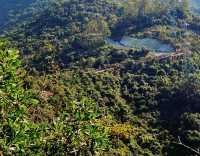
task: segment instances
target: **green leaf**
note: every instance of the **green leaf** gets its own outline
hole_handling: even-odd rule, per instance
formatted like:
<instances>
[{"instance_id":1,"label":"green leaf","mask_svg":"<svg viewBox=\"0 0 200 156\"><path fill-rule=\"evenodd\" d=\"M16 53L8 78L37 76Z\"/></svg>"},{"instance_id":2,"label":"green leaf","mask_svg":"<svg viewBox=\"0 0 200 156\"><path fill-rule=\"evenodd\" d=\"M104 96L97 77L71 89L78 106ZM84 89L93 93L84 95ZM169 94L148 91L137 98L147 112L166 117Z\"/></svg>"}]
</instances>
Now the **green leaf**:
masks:
<instances>
[{"instance_id":1,"label":"green leaf","mask_svg":"<svg viewBox=\"0 0 200 156\"><path fill-rule=\"evenodd\" d=\"M35 99L31 99L31 104L34 105L38 105L39 104L39 100Z\"/></svg>"}]
</instances>

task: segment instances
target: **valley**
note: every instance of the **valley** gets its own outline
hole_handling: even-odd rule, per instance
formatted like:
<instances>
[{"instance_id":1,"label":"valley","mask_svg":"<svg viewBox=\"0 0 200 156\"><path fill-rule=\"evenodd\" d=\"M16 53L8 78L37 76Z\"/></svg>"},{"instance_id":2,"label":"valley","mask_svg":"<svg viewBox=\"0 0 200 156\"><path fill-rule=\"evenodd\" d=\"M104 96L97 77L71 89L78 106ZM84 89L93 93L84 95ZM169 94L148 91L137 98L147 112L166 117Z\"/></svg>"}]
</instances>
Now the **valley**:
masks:
<instances>
[{"instance_id":1,"label":"valley","mask_svg":"<svg viewBox=\"0 0 200 156\"><path fill-rule=\"evenodd\" d=\"M34 155L49 156L53 155L86 156L180 156L198 156L200 147L200 31L199 0L78 0L30 0L26 1L6 0L4 6L0 6L0 112L0 155Z\"/></svg>"}]
</instances>

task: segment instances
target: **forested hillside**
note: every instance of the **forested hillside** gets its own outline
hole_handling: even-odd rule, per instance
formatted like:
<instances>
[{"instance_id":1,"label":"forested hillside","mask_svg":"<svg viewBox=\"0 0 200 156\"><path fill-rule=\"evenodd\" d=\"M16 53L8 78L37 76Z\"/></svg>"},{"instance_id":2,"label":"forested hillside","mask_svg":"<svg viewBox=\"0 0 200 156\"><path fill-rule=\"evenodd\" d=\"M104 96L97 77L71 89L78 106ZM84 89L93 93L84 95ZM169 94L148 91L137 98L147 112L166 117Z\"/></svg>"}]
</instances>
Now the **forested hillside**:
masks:
<instances>
[{"instance_id":1,"label":"forested hillside","mask_svg":"<svg viewBox=\"0 0 200 156\"><path fill-rule=\"evenodd\" d=\"M95 155L140 156L200 156L200 39L200 17L198 13L197 0L81 0L43 0L31 1L18 1L19 5L13 2L3 2L7 5L1 8L0 22L2 26L0 32L0 132L0 155L74 155L80 156Z\"/></svg>"},{"instance_id":2,"label":"forested hillside","mask_svg":"<svg viewBox=\"0 0 200 156\"><path fill-rule=\"evenodd\" d=\"M1 0L0 15L0 26L5 25L8 21L8 20L12 18L16 18L18 14L21 14L25 8L26 8L34 2L36 0L17 0L19 1L13 0Z\"/></svg>"}]
</instances>

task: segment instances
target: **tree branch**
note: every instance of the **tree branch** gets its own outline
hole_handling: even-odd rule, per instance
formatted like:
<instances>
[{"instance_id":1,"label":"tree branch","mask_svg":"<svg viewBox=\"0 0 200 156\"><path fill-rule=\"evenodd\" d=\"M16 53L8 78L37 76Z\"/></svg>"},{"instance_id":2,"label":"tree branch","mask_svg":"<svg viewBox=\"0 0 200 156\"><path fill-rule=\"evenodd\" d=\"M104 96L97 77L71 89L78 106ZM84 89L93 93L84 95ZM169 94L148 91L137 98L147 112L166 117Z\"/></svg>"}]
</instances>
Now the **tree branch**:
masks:
<instances>
[{"instance_id":1,"label":"tree branch","mask_svg":"<svg viewBox=\"0 0 200 156\"><path fill-rule=\"evenodd\" d=\"M197 150L195 150L195 149L184 144L182 142L179 136L178 137L179 142L178 143L174 143L176 144L183 147L188 150L189 150L198 156L200 156L200 152Z\"/></svg>"}]
</instances>

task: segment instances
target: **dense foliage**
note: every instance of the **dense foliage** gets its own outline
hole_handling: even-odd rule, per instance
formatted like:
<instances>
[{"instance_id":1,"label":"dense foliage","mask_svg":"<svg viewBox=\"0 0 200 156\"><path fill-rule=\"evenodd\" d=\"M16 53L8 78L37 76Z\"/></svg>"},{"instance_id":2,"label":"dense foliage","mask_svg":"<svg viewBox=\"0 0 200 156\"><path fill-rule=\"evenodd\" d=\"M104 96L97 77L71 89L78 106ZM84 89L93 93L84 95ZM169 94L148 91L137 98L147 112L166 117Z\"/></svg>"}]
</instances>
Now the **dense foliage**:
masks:
<instances>
[{"instance_id":1,"label":"dense foliage","mask_svg":"<svg viewBox=\"0 0 200 156\"><path fill-rule=\"evenodd\" d=\"M200 17L192 14L187 0L180 1L176 0L125 0L41 0L34 3L7 21L7 25L1 29L1 36L9 41L1 39L0 46L0 154L9 155L121 155L151 156L155 155L174 156L180 155L185 156L196 156L200 147L200 53L199 25ZM157 39L172 45L176 50L176 54L155 55L155 53L147 49L140 49L111 45L104 41L109 37L118 40L122 37L128 35L140 38L147 37Z\"/></svg>"}]
</instances>

